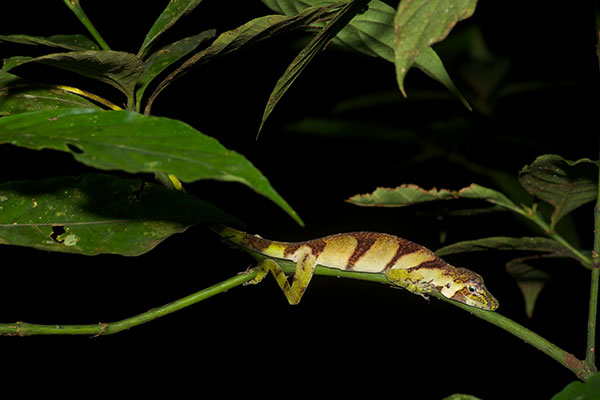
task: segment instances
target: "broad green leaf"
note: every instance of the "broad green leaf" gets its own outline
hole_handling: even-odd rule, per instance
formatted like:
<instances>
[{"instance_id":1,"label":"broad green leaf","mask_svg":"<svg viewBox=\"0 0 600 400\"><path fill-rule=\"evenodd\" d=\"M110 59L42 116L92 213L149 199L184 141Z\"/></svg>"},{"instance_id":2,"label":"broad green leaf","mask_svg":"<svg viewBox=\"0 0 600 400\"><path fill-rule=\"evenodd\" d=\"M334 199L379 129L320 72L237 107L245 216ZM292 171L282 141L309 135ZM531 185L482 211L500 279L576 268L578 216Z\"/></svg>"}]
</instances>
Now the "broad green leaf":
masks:
<instances>
[{"instance_id":1,"label":"broad green leaf","mask_svg":"<svg viewBox=\"0 0 600 400\"><path fill-rule=\"evenodd\" d=\"M523 296L525 305L525 310L528 317L532 319L535 304L540 293L544 286L551 276L545 272L528 264L528 261L535 258L539 258L536 255L531 257L524 257L514 259L507 263L506 267L507 271L516 281Z\"/></svg>"},{"instance_id":2,"label":"broad green leaf","mask_svg":"<svg viewBox=\"0 0 600 400\"><path fill-rule=\"evenodd\" d=\"M585 383L579 381L575 381L569 384L559 393L552 397L552 400L597 400L600 392L600 373L597 373L589 378Z\"/></svg>"},{"instance_id":3,"label":"broad green leaf","mask_svg":"<svg viewBox=\"0 0 600 400\"><path fill-rule=\"evenodd\" d=\"M56 53L34 58L27 58L18 64L12 63L11 68L27 63L33 62L51 66L67 70L108 84L116 88L125 94L128 98L132 98L137 81L144 71L144 65L142 61L134 55L129 53L116 51L75 51L77 52Z\"/></svg>"},{"instance_id":4,"label":"broad green leaf","mask_svg":"<svg viewBox=\"0 0 600 400\"><path fill-rule=\"evenodd\" d=\"M171 0L167 6L155 22L147 34L141 47L138 53L139 58L144 58L150 47L158 38L161 35L172 26L181 18L193 10L196 6L200 4L202 0Z\"/></svg>"},{"instance_id":5,"label":"broad green leaf","mask_svg":"<svg viewBox=\"0 0 600 400\"><path fill-rule=\"evenodd\" d=\"M405 96L404 83L404 78L409 69L415 62L418 56L432 45L444 39L458 21L468 18L474 13L477 0L404 0L399 3L394 20L394 56L397 79L401 91Z\"/></svg>"},{"instance_id":6,"label":"broad green leaf","mask_svg":"<svg viewBox=\"0 0 600 400\"><path fill-rule=\"evenodd\" d=\"M153 79L171 65L195 49L199 45L206 40L212 38L215 34L215 30L208 30L196 35L182 39L173 43L163 47L150 55L144 63L144 71L139 80L136 92L136 100L138 103L138 108L147 87Z\"/></svg>"},{"instance_id":7,"label":"broad green leaf","mask_svg":"<svg viewBox=\"0 0 600 400\"><path fill-rule=\"evenodd\" d=\"M554 211L551 217L551 228L553 229L560 219L565 215L582 205L595 200L597 196L597 174L596 162L586 159L575 161L568 161L557 155L541 155L530 165L524 167L519 174L519 179L524 188L530 193L554 206Z\"/></svg>"},{"instance_id":8,"label":"broad green leaf","mask_svg":"<svg viewBox=\"0 0 600 400\"><path fill-rule=\"evenodd\" d=\"M355 17L334 39L333 43L371 56L380 57L392 63L395 61L394 50L394 18L397 12L394 8L379 0L371 0L367 11ZM427 48L420 53L415 60L414 65L428 75L442 84L462 102L470 110L470 105L456 87L446 71L441 60L432 48ZM340 3L335 0L262 0L268 7L277 12L287 15L294 15L310 6L326 6Z\"/></svg>"},{"instance_id":9,"label":"broad green leaf","mask_svg":"<svg viewBox=\"0 0 600 400\"><path fill-rule=\"evenodd\" d=\"M277 82L267 102L258 132L259 135L266 120L276 105L285 93L310 62L350 21L358 13L363 9L369 0L354 0L349 2L336 13L333 17L307 45L302 50L291 63Z\"/></svg>"},{"instance_id":10,"label":"broad green leaf","mask_svg":"<svg viewBox=\"0 0 600 400\"><path fill-rule=\"evenodd\" d=\"M169 236L184 231L193 224L211 221L225 221L232 223L234 219L207 202L178 191L170 190L161 185L147 183L142 187L141 181L136 179L125 179L103 174L89 174L76 177L56 177L43 180L11 182L0 184L0 244L26 246L44 250L92 255L107 253L135 256L148 252Z\"/></svg>"},{"instance_id":11,"label":"broad green leaf","mask_svg":"<svg viewBox=\"0 0 600 400\"><path fill-rule=\"evenodd\" d=\"M6 42L31 45L41 45L51 47L60 48L73 51L99 50L98 46L86 36L78 34L70 35L55 35L47 37L34 36L18 34L13 35L0 35L0 42Z\"/></svg>"},{"instance_id":12,"label":"broad green leaf","mask_svg":"<svg viewBox=\"0 0 600 400\"><path fill-rule=\"evenodd\" d=\"M365 206L401 207L430 201L454 199L458 198L458 192L445 189L439 190L435 188L429 190L425 190L414 184L405 184L395 188L378 188L373 192L369 194L363 194L355 195L346 201L356 205Z\"/></svg>"},{"instance_id":13,"label":"broad green leaf","mask_svg":"<svg viewBox=\"0 0 600 400\"><path fill-rule=\"evenodd\" d=\"M216 139L205 135L183 122L167 118L146 116L130 111L95 110L87 108L74 108L65 110L33 112L0 118L0 142L37 150L47 148L71 153L76 160L92 167L107 170L123 170L131 173L150 172L160 172L177 176L181 181L188 182L203 179L240 182L273 201L291 215L298 223L302 223L299 217L272 187L266 178L243 156L222 146Z\"/></svg>"},{"instance_id":14,"label":"broad green leaf","mask_svg":"<svg viewBox=\"0 0 600 400\"><path fill-rule=\"evenodd\" d=\"M567 257L571 256L561 244L552 239L543 237L523 237L519 238L509 237L490 237L478 239L458 242L441 248L436 251L436 255L443 256L456 253L493 250L526 251L535 251L551 253L557 256L562 256Z\"/></svg>"},{"instance_id":15,"label":"broad green leaf","mask_svg":"<svg viewBox=\"0 0 600 400\"><path fill-rule=\"evenodd\" d=\"M235 29L221 33L210 46L195 54L187 60L160 83L148 100L144 113L149 114L154 100L162 90L192 67L201 65L217 57L221 57L282 33L309 26L330 13L329 7L308 9L297 15L292 16L272 15L263 16L252 20Z\"/></svg>"}]
</instances>

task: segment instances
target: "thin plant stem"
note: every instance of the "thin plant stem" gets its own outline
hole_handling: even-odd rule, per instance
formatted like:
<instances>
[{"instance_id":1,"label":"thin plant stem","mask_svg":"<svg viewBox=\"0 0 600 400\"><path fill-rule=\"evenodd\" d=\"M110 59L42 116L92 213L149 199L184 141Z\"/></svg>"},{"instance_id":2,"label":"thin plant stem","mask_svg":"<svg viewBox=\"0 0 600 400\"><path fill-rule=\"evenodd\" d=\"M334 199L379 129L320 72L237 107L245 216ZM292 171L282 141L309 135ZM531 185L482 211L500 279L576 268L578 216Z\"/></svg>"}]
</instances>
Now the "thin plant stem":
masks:
<instances>
[{"instance_id":1,"label":"thin plant stem","mask_svg":"<svg viewBox=\"0 0 600 400\"><path fill-rule=\"evenodd\" d=\"M598 191L594 213L594 220L595 224L594 229L594 245L592 255L593 266L592 268L589 312L587 334L586 364L591 367L595 367L595 354L596 332L597 307L598 301L598 295L600 275L600 167L599 169Z\"/></svg>"},{"instance_id":2,"label":"thin plant stem","mask_svg":"<svg viewBox=\"0 0 600 400\"><path fill-rule=\"evenodd\" d=\"M120 321L109 323L103 323L84 325L48 325L32 324L24 322L19 322L7 324L0 324L0 335L19 336L46 335L81 335L94 336L114 334L151 321L179 310L185 308L244 283L256 276L256 270L252 270L239 274L222 282L188 296L180 299L168 304Z\"/></svg>"},{"instance_id":3,"label":"thin plant stem","mask_svg":"<svg viewBox=\"0 0 600 400\"><path fill-rule=\"evenodd\" d=\"M86 28L99 45L103 50L110 50L110 48L99 33L95 28L90 20L85 13L80 4L79 0L63 0L64 2Z\"/></svg>"},{"instance_id":4,"label":"thin plant stem","mask_svg":"<svg viewBox=\"0 0 600 400\"><path fill-rule=\"evenodd\" d=\"M11 324L0 324L0 334L24 336L35 335L82 335L95 336L113 334L140 325L184 308L247 282L256 276L257 272L255 268L201 291L166 305L117 322L88 325L42 325L19 322ZM496 312L478 309L451 300L435 292L432 296L456 306L486 321L495 325L521 339L538 349L571 371L580 379L584 381L597 372L595 368L528 329ZM321 275L363 280L392 285L383 274L354 272L327 268L319 266L315 271L315 275ZM284 260L277 260L286 274L291 274L295 269L295 263ZM257 259L260 255L253 254Z\"/></svg>"}]
</instances>

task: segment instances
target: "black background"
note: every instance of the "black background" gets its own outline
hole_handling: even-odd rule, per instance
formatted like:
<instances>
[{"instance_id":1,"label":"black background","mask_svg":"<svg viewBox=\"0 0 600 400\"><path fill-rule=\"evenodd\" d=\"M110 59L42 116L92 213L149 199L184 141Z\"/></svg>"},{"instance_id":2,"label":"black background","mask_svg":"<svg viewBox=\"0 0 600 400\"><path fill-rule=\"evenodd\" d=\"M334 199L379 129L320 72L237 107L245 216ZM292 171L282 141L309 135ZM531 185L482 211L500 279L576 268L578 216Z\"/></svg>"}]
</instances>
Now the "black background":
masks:
<instances>
[{"instance_id":1,"label":"black background","mask_svg":"<svg viewBox=\"0 0 600 400\"><path fill-rule=\"evenodd\" d=\"M448 304L369 283L316 276L300 305L291 308L271 278L256 286L238 288L151 323L111 336L1 338L4 359L17 371L59 372L65 383L76 374L90 380L109 374L101 383L125 379L132 387L162 385L178 388L189 381L199 397L217 388L219 395L236 392L284 395L367 394L373 397L441 398L455 392L469 393L486 399L549 398L576 377L550 358L515 337ZM372 191L376 187L415 183L423 187L461 188L473 182L493 186L488 178L440 156L423 163L408 162L420 148L415 144L373 139L368 131L362 138L329 138L285 132L286 124L304 117L328 117L335 105L351 97L379 91L396 91L393 65L384 61L329 50L319 56L276 108L257 142L255 136L266 99L279 76L298 50L299 35L288 35L193 71L164 91L154 105L153 114L181 119L249 158L306 222L303 229L275 205L238 183L199 182L186 186L190 193L209 200L246 222L252 232L280 240L302 240L342 231L364 230L383 231L411 239L433 249L440 247L440 232L447 233L447 243L491 235L532 235L522 222L505 214L465 218L437 218L436 210L465 207L453 203L387 210L356 207L342 201L355 194ZM544 2L482 2L471 20L459 23L453 34L478 24L493 55L511 63L502 85L542 82L541 89L506 97L493 104L493 116L468 111L436 82L411 69L406 80L408 99L339 116L416 130L421 136L476 164L514 174L540 154L557 153L568 159L597 156L598 67L592 10L582 6L556 7ZM200 225L165 241L150 253L134 258L106 255L91 257L51 253L3 245L0 321L75 324L117 321L172 301L226 279L251 265L251 258L231 250ZM541 294L533 319L526 318L519 289L503 269L511 254L491 253L448 257L448 261L480 272L501 304L499 312L523 324L577 356L584 357L589 274L575 262L562 260L547 265L554 276ZM88 15L113 49L136 53L148 29L164 7L163 2L82 2ZM19 3L2 21L0 33L42 35L85 32L63 2ZM167 34L164 43L214 27L220 32L270 12L260 1L206 1ZM50 151L32 151L0 145L0 172L3 181L90 172L69 155ZM457 84L470 95L468 61L461 56L448 59L446 66ZM590 248L593 231L591 205L574 212L583 248ZM29 54L26 47L2 45L0 56ZM109 88L93 87L98 94L116 96ZM420 100L419 93L442 94ZM442 46L439 53L457 54ZM458 122L465 130L449 130ZM430 129L434 121L442 130Z\"/></svg>"}]
</instances>

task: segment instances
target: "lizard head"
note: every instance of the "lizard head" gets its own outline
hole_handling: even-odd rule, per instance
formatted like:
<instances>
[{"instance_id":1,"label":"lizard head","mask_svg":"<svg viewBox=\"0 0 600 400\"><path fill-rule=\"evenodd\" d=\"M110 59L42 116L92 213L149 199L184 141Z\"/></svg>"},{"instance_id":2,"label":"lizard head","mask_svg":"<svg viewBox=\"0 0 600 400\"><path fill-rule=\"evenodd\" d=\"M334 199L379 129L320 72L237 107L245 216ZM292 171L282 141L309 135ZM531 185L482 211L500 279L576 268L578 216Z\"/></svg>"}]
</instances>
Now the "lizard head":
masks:
<instances>
[{"instance_id":1,"label":"lizard head","mask_svg":"<svg viewBox=\"0 0 600 400\"><path fill-rule=\"evenodd\" d=\"M469 270L458 268L460 272L452 283L453 294L446 296L453 300L478 308L493 311L497 309L499 305L498 301L491 294L486 288L481 276Z\"/></svg>"}]
</instances>

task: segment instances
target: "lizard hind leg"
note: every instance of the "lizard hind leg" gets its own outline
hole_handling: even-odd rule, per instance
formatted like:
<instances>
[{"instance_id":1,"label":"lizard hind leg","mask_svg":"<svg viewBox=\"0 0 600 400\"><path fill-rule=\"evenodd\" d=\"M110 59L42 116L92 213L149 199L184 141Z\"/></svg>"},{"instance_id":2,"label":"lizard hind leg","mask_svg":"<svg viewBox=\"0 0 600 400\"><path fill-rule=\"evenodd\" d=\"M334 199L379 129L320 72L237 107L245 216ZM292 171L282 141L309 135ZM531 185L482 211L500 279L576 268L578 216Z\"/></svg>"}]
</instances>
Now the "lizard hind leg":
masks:
<instances>
[{"instance_id":1,"label":"lizard hind leg","mask_svg":"<svg viewBox=\"0 0 600 400\"><path fill-rule=\"evenodd\" d=\"M312 277L316 264L316 259L312 254L306 253L298 260L291 286L284 272L274 259L264 259L259 266L260 269L256 277L248 282L248 284L254 284L258 283L270 272L271 272L287 299L290 305L294 305L299 303Z\"/></svg>"}]
</instances>

